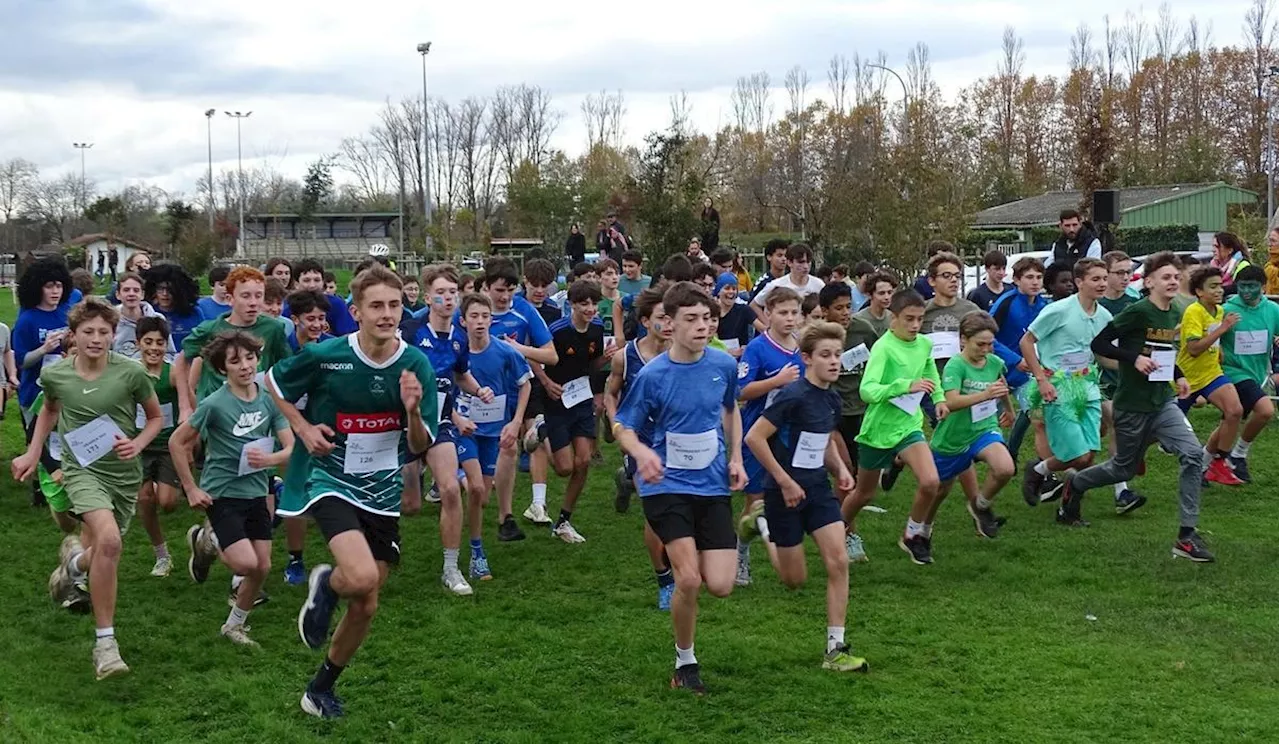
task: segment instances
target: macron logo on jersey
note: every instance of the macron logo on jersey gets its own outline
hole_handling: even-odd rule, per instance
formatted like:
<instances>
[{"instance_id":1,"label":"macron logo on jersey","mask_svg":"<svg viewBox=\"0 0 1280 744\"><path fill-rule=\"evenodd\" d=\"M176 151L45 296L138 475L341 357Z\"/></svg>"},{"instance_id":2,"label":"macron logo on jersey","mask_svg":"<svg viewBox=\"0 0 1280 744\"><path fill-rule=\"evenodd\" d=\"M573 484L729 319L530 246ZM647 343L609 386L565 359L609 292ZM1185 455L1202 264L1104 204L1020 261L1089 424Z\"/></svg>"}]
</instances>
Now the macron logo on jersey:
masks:
<instances>
[{"instance_id":1,"label":"macron logo on jersey","mask_svg":"<svg viewBox=\"0 0 1280 744\"><path fill-rule=\"evenodd\" d=\"M354 364L349 362L326 362L320 364L320 368L324 370L335 371L354 371Z\"/></svg>"},{"instance_id":2,"label":"macron logo on jersey","mask_svg":"<svg viewBox=\"0 0 1280 744\"><path fill-rule=\"evenodd\" d=\"M237 422L233 427L233 434L237 437L243 437L259 427L265 420L265 415L260 411L241 413Z\"/></svg>"},{"instance_id":3,"label":"macron logo on jersey","mask_svg":"<svg viewBox=\"0 0 1280 744\"><path fill-rule=\"evenodd\" d=\"M336 417L337 431L342 434L377 433L402 430L404 428L400 412L359 413L351 414L339 412Z\"/></svg>"}]
</instances>

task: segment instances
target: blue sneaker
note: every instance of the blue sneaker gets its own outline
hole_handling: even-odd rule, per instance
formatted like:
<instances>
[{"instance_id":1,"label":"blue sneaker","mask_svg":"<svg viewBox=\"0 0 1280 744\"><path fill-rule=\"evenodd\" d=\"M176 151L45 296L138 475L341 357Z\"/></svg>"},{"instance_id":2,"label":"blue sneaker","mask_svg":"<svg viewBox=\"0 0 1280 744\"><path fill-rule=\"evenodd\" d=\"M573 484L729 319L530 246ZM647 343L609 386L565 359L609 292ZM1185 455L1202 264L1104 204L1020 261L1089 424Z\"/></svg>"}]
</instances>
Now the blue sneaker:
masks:
<instances>
[{"instance_id":1,"label":"blue sneaker","mask_svg":"<svg viewBox=\"0 0 1280 744\"><path fill-rule=\"evenodd\" d=\"M298 615L298 628L301 639L311 649L320 649L327 639L333 614L336 609L339 598L327 584L333 569L329 564L319 564L310 572L308 596Z\"/></svg>"},{"instance_id":2,"label":"blue sneaker","mask_svg":"<svg viewBox=\"0 0 1280 744\"><path fill-rule=\"evenodd\" d=\"M473 554L470 560L469 571L470 578L481 580L488 580L492 579L492 574L488 563L487 558L484 554Z\"/></svg>"},{"instance_id":3,"label":"blue sneaker","mask_svg":"<svg viewBox=\"0 0 1280 744\"><path fill-rule=\"evenodd\" d=\"M320 692L312 691L310 683L301 700L301 708L306 714L325 719L341 718L344 714L341 700L331 691Z\"/></svg>"},{"instance_id":4,"label":"blue sneaker","mask_svg":"<svg viewBox=\"0 0 1280 744\"><path fill-rule=\"evenodd\" d=\"M288 563L284 571L284 580L288 585L297 586L306 583L307 579L307 572L303 560L291 559Z\"/></svg>"},{"instance_id":5,"label":"blue sneaker","mask_svg":"<svg viewBox=\"0 0 1280 744\"><path fill-rule=\"evenodd\" d=\"M671 583L663 586L659 586L658 595L658 609L661 611L670 611L672 598L675 590L675 584Z\"/></svg>"}]
</instances>

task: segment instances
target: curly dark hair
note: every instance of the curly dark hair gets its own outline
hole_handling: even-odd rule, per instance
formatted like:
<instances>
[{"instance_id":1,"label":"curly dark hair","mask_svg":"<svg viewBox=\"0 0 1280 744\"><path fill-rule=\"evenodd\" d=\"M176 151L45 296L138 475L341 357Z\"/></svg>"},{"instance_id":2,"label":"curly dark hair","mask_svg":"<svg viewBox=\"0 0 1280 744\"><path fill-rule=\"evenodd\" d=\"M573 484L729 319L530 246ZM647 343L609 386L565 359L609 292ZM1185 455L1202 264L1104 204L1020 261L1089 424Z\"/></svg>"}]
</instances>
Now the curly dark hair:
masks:
<instances>
[{"instance_id":1,"label":"curly dark hair","mask_svg":"<svg viewBox=\"0 0 1280 744\"><path fill-rule=\"evenodd\" d=\"M60 282L63 287L62 303L68 303L73 285L70 272L65 262L59 257L50 256L38 259L29 266L19 280L17 289L19 305L24 309L36 308L43 301L43 289L46 284L52 282Z\"/></svg>"},{"instance_id":2,"label":"curly dark hair","mask_svg":"<svg viewBox=\"0 0 1280 744\"><path fill-rule=\"evenodd\" d=\"M155 294L160 284L167 284L172 300L172 313L183 316L193 313L200 296L198 284L184 268L174 263L160 263L155 265L145 274L144 299L156 307Z\"/></svg>"}]
</instances>

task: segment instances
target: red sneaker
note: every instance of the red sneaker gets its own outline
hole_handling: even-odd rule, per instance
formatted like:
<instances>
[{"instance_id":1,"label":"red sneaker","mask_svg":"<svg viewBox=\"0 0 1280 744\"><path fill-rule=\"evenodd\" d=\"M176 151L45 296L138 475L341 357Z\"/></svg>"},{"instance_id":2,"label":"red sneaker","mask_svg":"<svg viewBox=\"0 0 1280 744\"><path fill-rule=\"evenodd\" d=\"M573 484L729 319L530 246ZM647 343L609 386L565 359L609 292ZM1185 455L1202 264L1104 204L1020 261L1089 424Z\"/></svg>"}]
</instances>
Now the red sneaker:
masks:
<instances>
[{"instance_id":1,"label":"red sneaker","mask_svg":"<svg viewBox=\"0 0 1280 744\"><path fill-rule=\"evenodd\" d=\"M1208 481L1223 485L1236 486L1244 484L1244 481L1237 477L1233 470L1229 465L1224 458L1215 458L1204 475Z\"/></svg>"}]
</instances>

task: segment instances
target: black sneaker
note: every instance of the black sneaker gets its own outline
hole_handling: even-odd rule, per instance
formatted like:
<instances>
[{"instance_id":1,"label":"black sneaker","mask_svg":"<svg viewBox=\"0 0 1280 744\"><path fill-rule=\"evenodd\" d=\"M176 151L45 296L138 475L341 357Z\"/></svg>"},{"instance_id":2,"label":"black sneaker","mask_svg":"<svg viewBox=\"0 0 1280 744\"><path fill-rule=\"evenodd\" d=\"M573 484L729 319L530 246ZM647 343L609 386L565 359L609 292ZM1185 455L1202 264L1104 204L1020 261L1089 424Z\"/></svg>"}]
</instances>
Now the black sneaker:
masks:
<instances>
[{"instance_id":1,"label":"black sneaker","mask_svg":"<svg viewBox=\"0 0 1280 744\"><path fill-rule=\"evenodd\" d=\"M1075 492L1071 486L1070 480L1066 480L1061 489L1062 499L1055 520L1060 524L1071 527L1089 527L1090 523L1082 518L1081 509L1083 494Z\"/></svg>"},{"instance_id":2,"label":"black sneaker","mask_svg":"<svg viewBox=\"0 0 1280 744\"><path fill-rule=\"evenodd\" d=\"M671 689L686 689L697 695L706 695L706 689L700 677L699 665L695 663L676 668L670 682Z\"/></svg>"},{"instance_id":3,"label":"black sneaker","mask_svg":"<svg viewBox=\"0 0 1280 744\"><path fill-rule=\"evenodd\" d=\"M997 538L1000 526L998 519L989 507L985 509L977 507L973 502L968 502L967 507L970 514L973 519L978 537L993 539Z\"/></svg>"},{"instance_id":4,"label":"black sneaker","mask_svg":"<svg viewBox=\"0 0 1280 744\"><path fill-rule=\"evenodd\" d=\"M203 583L207 580L210 569L217 555L206 552L202 546L202 540L203 526L194 524L187 532L187 540L190 553L188 563L189 576L197 583Z\"/></svg>"},{"instance_id":5,"label":"black sneaker","mask_svg":"<svg viewBox=\"0 0 1280 744\"><path fill-rule=\"evenodd\" d=\"M1115 507L1117 515L1123 515L1133 511L1144 505L1148 501L1145 497L1130 489L1124 489L1121 493L1115 500Z\"/></svg>"},{"instance_id":6,"label":"black sneaker","mask_svg":"<svg viewBox=\"0 0 1280 744\"><path fill-rule=\"evenodd\" d=\"M615 501L615 510L619 513L625 513L629 510L631 494L633 488L633 484L626 474L626 468L620 466L615 472L615 486L616 490Z\"/></svg>"},{"instance_id":7,"label":"black sneaker","mask_svg":"<svg viewBox=\"0 0 1280 744\"><path fill-rule=\"evenodd\" d=\"M1179 557L1186 558L1194 562L1206 563L1215 561L1215 557L1208 549L1198 532L1192 532L1188 537L1176 539L1171 553L1175 558Z\"/></svg>"},{"instance_id":8,"label":"black sneaker","mask_svg":"<svg viewBox=\"0 0 1280 744\"><path fill-rule=\"evenodd\" d=\"M1063 494L1064 482L1058 479L1051 473L1043 482L1039 495L1039 499L1040 503L1046 503L1055 501L1061 498Z\"/></svg>"},{"instance_id":9,"label":"black sneaker","mask_svg":"<svg viewBox=\"0 0 1280 744\"><path fill-rule=\"evenodd\" d=\"M310 682L301 700L301 708L307 714L324 719L340 718L344 715L342 701L336 696L332 690L321 692L314 691Z\"/></svg>"},{"instance_id":10,"label":"black sneaker","mask_svg":"<svg viewBox=\"0 0 1280 744\"><path fill-rule=\"evenodd\" d=\"M902 464L895 460L888 469L883 470L880 477L880 485L883 491L891 491L903 469Z\"/></svg>"},{"instance_id":11,"label":"black sneaker","mask_svg":"<svg viewBox=\"0 0 1280 744\"><path fill-rule=\"evenodd\" d=\"M1228 457L1227 461L1237 478L1246 483L1251 483L1251 476L1245 458Z\"/></svg>"},{"instance_id":12,"label":"black sneaker","mask_svg":"<svg viewBox=\"0 0 1280 744\"><path fill-rule=\"evenodd\" d=\"M516 522L513 515L508 515L504 521L499 525L498 532L498 540L504 542L519 541L525 539L525 535Z\"/></svg>"},{"instance_id":13,"label":"black sneaker","mask_svg":"<svg viewBox=\"0 0 1280 744\"><path fill-rule=\"evenodd\" d=\"M1024 501L1029 507L1036 507L1040 502L1040 495L1046 481L1046 477L1036 472L1035 467L1039 464L1040 460L1034 460L1027 463L1024 470L1022 490Z\"/></svg>"},{"instance_id":14,"label":"black sneaker","mask_svg":"<svg viewBox=\"0 0 1280 744\"><path fill-rule=\"evenodd\" d=\"M255 608L270 602L270 597L265 590L261 589L254 599L253 606ZM234 607L238 598L238 585L233 583L229 588L228 601L228 605Z\"/></svg>"},{"instance_id":15,"label":"black sneaker","mask_svg":"<svg viewBox=\"0 0 1280 744\"><path fill-rule=\"evenodd\" d=\"M900 540L898 544L903 551L908 553L911 558L912 562L918 565L927 565L932 563L931 549L930 540L922 535L918 535L909 538L904 535Z\"/></svg>"},{"instance_id":16,"label":"black sneaker","mask_svg":"<svg viewBox=\"0 0 1280 744\"><path fill-rule=\"evenodd\" d=\"M309 577L307 598L298 615L298 628L301 639L311 649L320 649L327 639L333 614L337 607L339 598L327 584L333 568L327 564L320 564L313 568Z\"/></svg>"}]
</instances>

